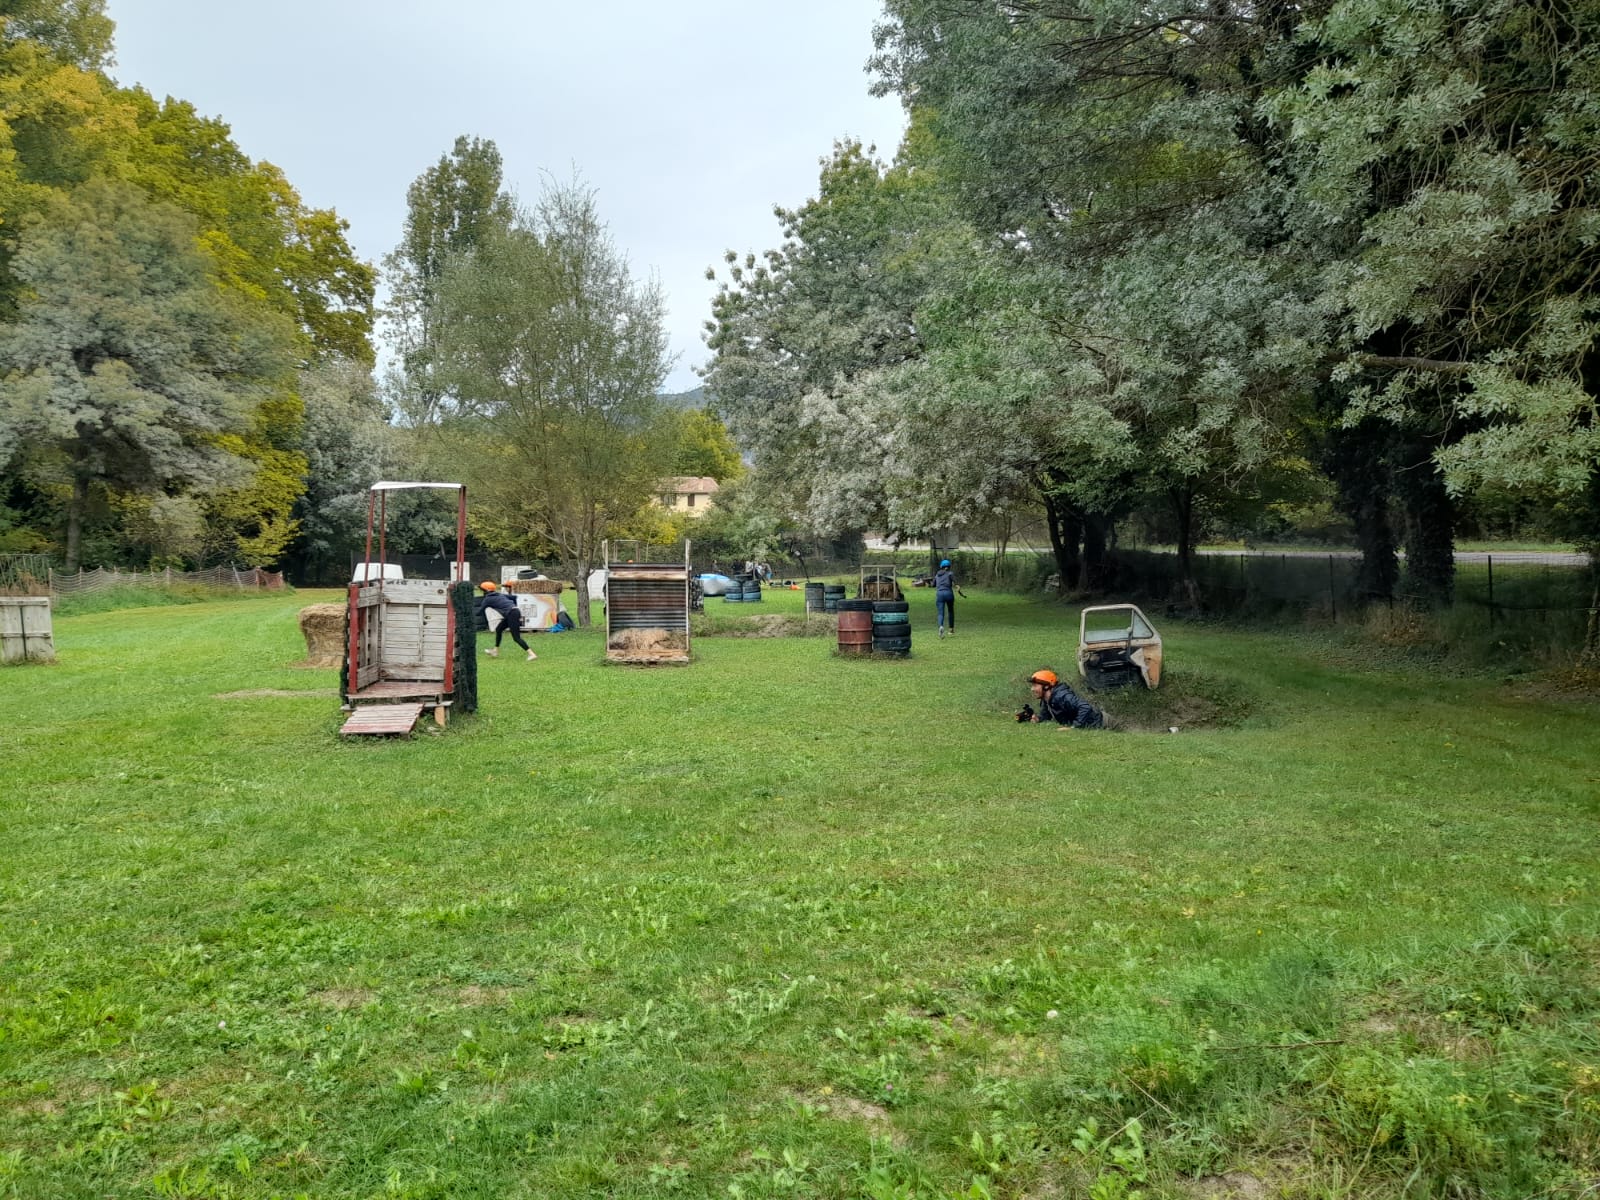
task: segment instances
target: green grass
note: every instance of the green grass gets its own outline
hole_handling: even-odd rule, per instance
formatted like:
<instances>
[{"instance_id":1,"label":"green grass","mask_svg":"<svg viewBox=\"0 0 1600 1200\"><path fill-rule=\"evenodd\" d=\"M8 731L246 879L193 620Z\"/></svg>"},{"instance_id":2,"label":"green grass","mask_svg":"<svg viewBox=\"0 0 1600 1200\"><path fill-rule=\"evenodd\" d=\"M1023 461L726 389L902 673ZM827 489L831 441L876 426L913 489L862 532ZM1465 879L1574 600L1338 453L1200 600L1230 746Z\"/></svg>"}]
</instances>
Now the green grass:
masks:
<instances>
[{"instance_id":1,"label":"green grass","mask_svg":"<svg viewBox=\"0 0 1600 1200\"><path fill-rule=\"evenodd\" d=\"M1295 635L1167 627L1168 688L1154 697L1107 697L1113 716L1181 733L1064 733L1011 723L1031 669L1071 667L1076 610L973 592L953 641L930 638L932 595L911 592L916 653L904 662L838 659L826 637L697 637L689 667L605 667L596 632L537 637L538 662L480 659L480 713L410 739L341 744L335 672L303 672L295 612L322 592L57 619L58 665L9 669L0 868L0 1196L33 1197L1097 1197L1224 1195L1211 1177L1239 1171L1281 1196L1579 1196L1600 1174L1599 741L1596 706L1401 663L1383 671L1333 664ZM801 618L801 593L771 591L752 619ZM706 623L731 627L738 606L711 600Z\"/></svg>"},{"instance_id":2,"label":"green grass","mask_svg":"<svg viewBox=\"0 0 1600 1200\"><path fill-rule=\"evenodd\" d=\"M199 584L157 584L116 586L97 591L62 596L53 600L52 609L56 617L89 615L155 606L188 605L207 603L224 603L255 598L260 594L255 590L224 588Z\"/></svg>"}]
</instances>

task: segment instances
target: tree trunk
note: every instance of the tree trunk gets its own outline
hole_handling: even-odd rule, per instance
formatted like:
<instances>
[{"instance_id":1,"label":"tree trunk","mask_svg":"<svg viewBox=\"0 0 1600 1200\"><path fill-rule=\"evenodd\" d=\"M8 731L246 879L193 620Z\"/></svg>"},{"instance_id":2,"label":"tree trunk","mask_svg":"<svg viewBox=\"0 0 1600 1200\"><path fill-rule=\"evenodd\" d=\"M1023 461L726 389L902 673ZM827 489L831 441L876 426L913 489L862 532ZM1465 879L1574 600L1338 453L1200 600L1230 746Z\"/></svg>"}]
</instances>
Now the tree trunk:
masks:
<instances>
[{"instance_id":1,"label":"tree trunk","mask_svg":"<svg viewBox=\"0 0 1600 1200\"><path fill-rule=\"evenodd\" d=\"M1406 548L1408 588L1425 608L1446 607L1453 601L1454 567L1454 506L1432 457L1432 443L1417 441L1408 446L1407 462L1399 477L1408 517Z\"/></svg>"},{"instance_id":2,"label":"tree trunk","mask_svg":"<svg viewBox=\"0 0 1600 1200\"><path fill-rule=\"evenodd\" d=\"M1581 665L1600 665L1600 578L1597 579L1587 617L1584 644L1579 660Z\"/></svg>"},{"instance_id":3,"label":"tree trunk","mask_svg":"<svg viewBox=\"0 0 1600 1200\"><path fill-rule=\"evenodd\" d=\"M1003 583L1012 522L1008 514L998 524L991 580L995 584Z\"/></svg>"},{"instance_id":4,"label":"tree trunk","mask_svg":"<svg viewBox=\"0 0 1600 1200\"><path fill-rule=\"evenodd\" d=\"M1046 491L1042 496L1053 553L1058 570L1058 594L1063 594L1077 583L1081 570L1079 543L1082 533L1081 515L1074 507Z\"/></svg>"},{"instance_id":5,"label":"tree trunk","mask_svg":"<svg viewBox=\"0 0 1600 1200\"><path fill-rule=\"evenodd\" d=\"M1356 592L1367 602L1392 600L1399 575L1396 541L1389 515L1389 499L1392 483L1388 460L1393 428L1375 421L1367 421L1352 429L1336 429L1331 433L1323 454L1323 467L1338 489L1337 507L1352 521L1361 557L1356 576Z\"/></svg>"},{"instance_id":6,"label":"tree trunk","mask_svg":"<svg viewBox=\"0 0 1600 1200\"><path fill-rule=\"evenodd\" d=\"M586 629L591 626L591 598L589 592L589 576L592 570L592 564L586 560L573 559L568 562L568 569L573 573L576 596L576 612L574 616L577 626Z\"/></svg>"},{"instance_id":7,"label":"tree trunk","mask_svg":"<svg viewBox=\"0 0 1600 1200\"><path fill-rule=\"evenodd\" d=\"M75 475L72 482L72 489L67 511L66 543L63 570L68 573L77 572L80 568L82 523L87 508L89 481L87 477Z\"/></svg>"},{"instance_id":8,"label":"tree trunk","mask_svg":"<svg viewBox=\"0 0 1600 1200\"><path fill-rule=\"evenodd\" d=\"M1085 591L1100 592L1106 589L1110 581L1108 550L1108 535L1111 522L1105 514L1089 513L1084 516L1084 549L1081 585Z\"/></svg>"},{"instance_id":9,"label":"tree trunk","mask_svg":"<svg viewBox=\"0 0 1600 1200\"><path fill-rule=\"evenodd\" d=\"M1171 490L1170 495L1177 527L1177 553L1179 568L1179 581L1183 595L1191 609L1197 613L1202 609L1194 569L1194 494L1192 488L1180 487Z\"/></svg>"}]
</instances>

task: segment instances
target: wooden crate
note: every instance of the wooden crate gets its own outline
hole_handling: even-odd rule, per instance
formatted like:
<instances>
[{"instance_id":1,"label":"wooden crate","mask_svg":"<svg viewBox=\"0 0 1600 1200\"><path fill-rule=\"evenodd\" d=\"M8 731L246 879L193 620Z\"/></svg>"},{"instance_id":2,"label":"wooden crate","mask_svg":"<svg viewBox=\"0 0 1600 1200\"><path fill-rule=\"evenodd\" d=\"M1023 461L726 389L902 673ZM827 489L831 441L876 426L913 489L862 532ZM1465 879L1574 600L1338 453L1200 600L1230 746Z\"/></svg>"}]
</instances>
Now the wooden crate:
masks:
<instances>
[{"instance_id":1,"label":"wooden crate","mask_svg":"<svg viewBox=\"0 0 1600 1200\"><path fill-rule=\"evenodd\" d=\"M53 640L51 600L47 597L22 597L0 596L0 662L7 665L28 662L51 662L55 660Z\"/></svg>"}]
</instances>

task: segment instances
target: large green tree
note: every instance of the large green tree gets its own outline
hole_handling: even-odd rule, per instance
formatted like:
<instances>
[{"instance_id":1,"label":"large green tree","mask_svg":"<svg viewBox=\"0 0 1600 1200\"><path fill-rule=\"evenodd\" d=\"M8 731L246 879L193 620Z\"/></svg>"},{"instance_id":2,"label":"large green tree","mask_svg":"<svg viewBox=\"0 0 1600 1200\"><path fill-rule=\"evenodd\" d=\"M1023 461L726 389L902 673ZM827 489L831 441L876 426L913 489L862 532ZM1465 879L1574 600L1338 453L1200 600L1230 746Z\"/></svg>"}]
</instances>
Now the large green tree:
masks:
<instances>
[{"instance_id":1,"label":"large green tree","mask_svg":"<svg viewBox=\"0 0 1600 1200\"><path fill-rule=\"evenodd\" d=\"M588 576L611 529L632 517L655 494L659 478L669 471L675 443L673 423L656 398L669 367L659 288L633 280L598 211L592 192L579 184L549 186L531 211L521 213L509 228L493 229L445 266L438 290L438 379L454 401L441 429L474 493L480 534L508 548L544 549L557 554L578 587L578 621L589 623Z\"/></svg>"},{"instance_id":2,"label":"large green tree","mask_svg":"<svg viewBox=\"0 0 1600 1200\"><path fill-rule=\"evenodd\" d=\"M215 287L207 260L196 248L192 219L124 184L93 182L58 200L23 234L13 268L25 288L16 322L0 328L0 359L7 367L0 389L0 459L19 457L29 475L59 480L66 493L65 566L77 569L83 516L95 489L151 495L181 495L243 483L250 473L246 461L227 447L225 439L245 433L258 406L291 385L292 329L264 306L249 306Z\"/></svg>"},{"instance_id":3,"label":"large green tree","mask_svg":"<svg viewBox=\"0 0 1600 1200\"><path fill-rule=\"evenodd\" d=\"M278 169L243 155L222 120L202 117L181 100L158 103L140 89L120 89L103 73L110 56L111 24L98 0L14 0L0 8L0 321L16 321L31 284L10 265L24 231L100 181L116 180L191 216L193 247L205 260L207 277L224 307L237 313L274 313L291 323L293 355L303 366L337 359L371 364L374 270L352 254L344 222L333 211L308 209ZM135 558L181 545L196 557L266 564L278 559L296 527L290 510L303 489L306 471L300 402L290 376L288 385L262 392L247 420L213 438L210 449L237 456L236 486L210 487L204 497L159 505L167 528L189 530L196 510L204 526L201 536L166 536L147 495L105 486L105 527L126 526L124 542L97 543L96 556ZM69 492L63 492L60 528L69 526ZM16 470L43 470L32 458L11 463ZM31 457L39 448L30 441L22 451ZM84 509L75 512L80 535Z\"/></svg>"},{"instance_id":4,"label":"large green tree","mask_svg":"<svg viewBox=\"0 0 1600 1200\"><path fill-rule=\"evenodd\" d=\"M1070 274L1137 295L1143 254L1156 239L1202 271L1157 298L1204 289L1213 266L1183 245L1230 237L1242 268L1283 288L1279 300L1262 293L1263 311L1290 307L1305 375L1321 383L1322 405L1294 407L1302 426L1394 424L1403 460L1392 477L1410 511L1415 560L1448 564L1450 507L1443 494L1479 483L1581 494L1597 462L1593 301L1596 258L1588 166L1596 131L1595 7L1498 0L1462 7L1435 0L1315 0L1308 4L1217 2L1196 10L1128 0L1054 0L1013 6L946 0L890 0L879 36L882 81L929 114L944 175L973 224ZM1217 313L1204 326L1226 342L1236 337ZM1302 317L1321 314L1320 336Z\"/></svg>"}]
</instances>

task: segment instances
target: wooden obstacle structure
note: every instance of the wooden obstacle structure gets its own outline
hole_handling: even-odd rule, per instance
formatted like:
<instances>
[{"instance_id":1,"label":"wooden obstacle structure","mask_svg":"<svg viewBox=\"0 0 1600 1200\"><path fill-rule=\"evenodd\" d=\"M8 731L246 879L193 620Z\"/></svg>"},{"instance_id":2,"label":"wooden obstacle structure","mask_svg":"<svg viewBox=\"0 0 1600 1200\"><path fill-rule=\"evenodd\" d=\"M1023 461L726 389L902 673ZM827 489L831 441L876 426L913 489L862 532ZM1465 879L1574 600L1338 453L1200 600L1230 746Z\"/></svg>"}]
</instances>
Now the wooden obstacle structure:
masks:
<instances>
[{"instance_id":1,"label":"wooden obstacle structure","mask_svg":"<svg viewBox=\"0 0 1600 1200\"><path fill-rule=\"evenodd\" d=\"M389 491L408 489L447 489L457 491L457 553L451 581L383 578L384 572L365 573L349 587L344 624L346 642L341 690L344 710L350 714L340 731L342 737L410 733L424 710L431 709L438 726L445 726L450 708L465 698L464 710L475 708L476 685L475 632L471 620L463 621L459 609L470 606L471 583L465 580L465 486L452 483L405 483L384 481L370 488L365 562L373 562L373 542L376 529L379 562L386 561L386 502Z\"/></svg>"},{"instance_id":2,"label":"wooden obstacle structure","mask_svg":"<svg viewBox=\"0 0 1600 1200\"><path fill-rule=\"evenodd\" d=\"M605 543L606 580L607 662L638 665L685 664L690 661L690 614L691 604L689 542L683 542L682 561L652 548L635 548L631 555L622 543Z\"/></svg>"}]
</instances>

